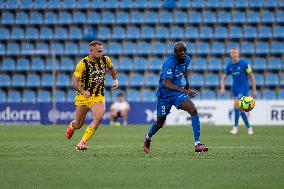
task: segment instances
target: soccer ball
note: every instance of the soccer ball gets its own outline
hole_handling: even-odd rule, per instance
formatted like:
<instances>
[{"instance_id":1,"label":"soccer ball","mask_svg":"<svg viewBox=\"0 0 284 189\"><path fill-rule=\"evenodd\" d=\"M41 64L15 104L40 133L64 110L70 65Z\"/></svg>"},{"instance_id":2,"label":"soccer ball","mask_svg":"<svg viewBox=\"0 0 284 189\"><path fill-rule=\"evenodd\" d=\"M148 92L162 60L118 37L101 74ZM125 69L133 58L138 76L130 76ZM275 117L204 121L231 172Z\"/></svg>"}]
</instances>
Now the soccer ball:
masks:
<instances>
[{"instance_id":1,"label":"soccer ball","mask_svg":"<svg viewBox=\"0 0 284 189\"><path fill-rule=\"evenodd\" d=\"M253 98L250 96L243 96L239 101L239 108L244 111L247 112L251 111L255 106L255 102Z\"/></svg>"}]
</instances>

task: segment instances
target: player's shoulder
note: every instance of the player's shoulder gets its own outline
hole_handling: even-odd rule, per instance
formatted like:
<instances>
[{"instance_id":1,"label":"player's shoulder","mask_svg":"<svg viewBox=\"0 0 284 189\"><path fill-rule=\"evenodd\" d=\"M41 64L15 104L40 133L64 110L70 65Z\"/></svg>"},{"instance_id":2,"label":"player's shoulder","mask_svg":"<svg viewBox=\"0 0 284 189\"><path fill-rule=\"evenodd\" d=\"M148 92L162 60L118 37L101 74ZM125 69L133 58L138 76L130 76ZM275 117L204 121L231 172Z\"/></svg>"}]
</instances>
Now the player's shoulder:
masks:
<instances>
[{"instance_id":1,"label":"player's shoulder","mask_svg":"<svg viewBox=\"0 0 284 189\"><path fill-rule=\"evenodd\" d=\"M190 56L186 55L185 62L186 65L189 65L191 60Z\"/></svg>"},{"instance_id":2,"label":"player's shoulder","mask_svg":"<svg viewBox=\"0 0 284 189\"><path fill-rule=\"evenodd\" d=\"M174 65L175 61L175 56L173 55L171 55L167 57L164 63L164 66L169 66Z\"/></svg>"},{"instance_id":3,"label":"player's shoulder","mask_svg":"<svg viewBox=\"0 0 284 189\"><path fill-rule=\"evenodd\" d=\"M106 61L111 61L111 58L109 56L105 55L103 56Z\"/></svg>"},{"instance_id":4,"label":"player's shoulder","mask_svg":"<svg viewBox=\"0 0 284 189\"><path fill-rule=\"evenodd\" d=\"M233 62L230 60L228 60L226 66L229 67L233 65Z\"/></svg>"},{"instance_id":5,"label":"player's shoulder","mask_svg":"<svg viewBox=\"0 0 284 189\"><path fill-rule=\"evenodd\" d=\"M240 63L243 65L248 65L250 63L248 61L244 59L240 59Z\"/></svg>"}]
</instances>

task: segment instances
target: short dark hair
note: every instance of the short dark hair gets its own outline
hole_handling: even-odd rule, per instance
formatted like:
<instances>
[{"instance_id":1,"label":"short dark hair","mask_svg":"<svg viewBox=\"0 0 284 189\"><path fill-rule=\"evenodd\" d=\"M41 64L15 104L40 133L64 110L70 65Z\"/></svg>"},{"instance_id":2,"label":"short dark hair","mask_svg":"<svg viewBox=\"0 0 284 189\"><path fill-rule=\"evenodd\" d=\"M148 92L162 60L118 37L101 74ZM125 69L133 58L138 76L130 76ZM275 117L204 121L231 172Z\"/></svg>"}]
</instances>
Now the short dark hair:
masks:
<instances>
[{"instance_id":1,"label":"short dark hair","mask_svg":"<svg viewBox=\"0 0 284 189\"><path fill-rule=\"evenodd\" d=\"M89 43L89 47L98 45L102 46L103 45L102 42L98 41L92 41Z\"/></svg>"},{"instance_id":2,"label":"short dark hair","mask_svg":"<svg viewBox=\"0 0 284 189\"><path fill-rule=\"evenodd\" d=\"M180 50L181 49L187 49L186 46L185 42L181 41L178 41L174 43L174 52L176 52Z\"/></svg>"}]
</instances>

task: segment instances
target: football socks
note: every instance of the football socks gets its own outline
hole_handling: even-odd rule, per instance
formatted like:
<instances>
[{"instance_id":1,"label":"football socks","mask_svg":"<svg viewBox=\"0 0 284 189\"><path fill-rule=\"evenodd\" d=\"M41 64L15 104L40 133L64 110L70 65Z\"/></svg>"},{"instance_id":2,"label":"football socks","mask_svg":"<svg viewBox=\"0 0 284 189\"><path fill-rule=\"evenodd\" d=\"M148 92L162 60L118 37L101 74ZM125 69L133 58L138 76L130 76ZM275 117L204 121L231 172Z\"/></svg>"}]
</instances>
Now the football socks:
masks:
<instances>
[{"instance_id":1,"label":"football socks","mask_svg":"<svg viewBox=\"0 0 284 189\"><path fill-rule=\"evenodd\" d=\"M153 123L151 127L148 132L147 137L146 135L147 139L149 139L150 140L153 135L160 129L158 128L156 123Z\"/></svg>"},{"instance_id":2,"label":"football socks","mask_svg":"<svg viewBox=\"0 0 284 189\"><path fill-rule=\"evenodd\" d=\"M196 143L199 143L200 139L200 125L199 116L197 115L195 116L191 116L192 126L193 127L194 139Z\"/></svg>"},{"instance_id":3,"label":"football socks","mask_svg":"<svg viewBox=\"0 0 284 189\"><path fill-rule=\"evenodd\" d=\"M96 130L93 129L89 127L88 126L82 138L82 140L86 142L95 134Z\"/></svg>"},{"instance_id":4,"label":"football socks","mask_svg":"<svg viewBox=\"0 0 284 189\"><path fill-rule=\"evenodd\" d=\"M241 112L241 116L244 121L247 128L250 128L251 127L249 123L248 118L245 112Z\"/></svg>"},{"instance_id":5,"label":"football socks","mask_svg":"<svg viewBox=\"0 0 284 189\"><path fill-rule=\"evenodd\" d=\"M234 110L234 114L235 118L234 127L238 127L239 118L240 114L240 109L236 108Z\"/></svg>"}]
</instances>

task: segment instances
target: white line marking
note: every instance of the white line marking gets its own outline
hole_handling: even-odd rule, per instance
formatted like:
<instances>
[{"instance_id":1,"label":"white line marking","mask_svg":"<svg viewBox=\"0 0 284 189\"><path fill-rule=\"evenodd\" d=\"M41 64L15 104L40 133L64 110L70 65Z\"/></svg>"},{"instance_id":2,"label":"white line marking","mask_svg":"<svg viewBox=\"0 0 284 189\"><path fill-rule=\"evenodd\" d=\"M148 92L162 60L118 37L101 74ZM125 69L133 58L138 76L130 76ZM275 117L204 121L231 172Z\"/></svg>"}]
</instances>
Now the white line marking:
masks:
<instances>
[{"instance_id":1,"label":"white line marking","mask_svg":"<svg viewBox=\"0 0 284 189\"><path fill-rule=\"evenodd\" d=\"M209 148L213 148L226 149L253 149L262 148L266 148L264 147L246 147L242 146L238 147L231 147L227 146L219 147L210 147L209 145Z\"/></svg>"}]
</instances>

